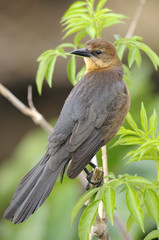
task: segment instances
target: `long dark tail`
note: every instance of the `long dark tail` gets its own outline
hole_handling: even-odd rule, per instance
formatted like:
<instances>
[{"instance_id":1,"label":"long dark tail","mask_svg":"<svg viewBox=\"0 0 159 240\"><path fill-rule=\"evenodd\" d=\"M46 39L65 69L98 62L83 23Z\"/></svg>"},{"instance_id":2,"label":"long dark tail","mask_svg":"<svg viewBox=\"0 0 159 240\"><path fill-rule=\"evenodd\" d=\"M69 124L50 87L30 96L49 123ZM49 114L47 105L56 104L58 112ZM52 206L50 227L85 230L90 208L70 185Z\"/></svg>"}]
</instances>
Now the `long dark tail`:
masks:
<instances>
[{"instance_id":1,"label":"long dark tail","mask_svg":"<svg viewBox=\"0 0 159 240\"><path fill-rule=\"evenodd\" d=\"M46 199L50 193L55 183L65 164L65 162L62 162L58 168L54 172L50 170L48 166L49 154L46 153L46 154L41 160L21 181L10 203L10 205L7 209L4 214L5 219L13 221L14 225L20 223L24 221L40 207Z\"/></svg>"}]
</instances>

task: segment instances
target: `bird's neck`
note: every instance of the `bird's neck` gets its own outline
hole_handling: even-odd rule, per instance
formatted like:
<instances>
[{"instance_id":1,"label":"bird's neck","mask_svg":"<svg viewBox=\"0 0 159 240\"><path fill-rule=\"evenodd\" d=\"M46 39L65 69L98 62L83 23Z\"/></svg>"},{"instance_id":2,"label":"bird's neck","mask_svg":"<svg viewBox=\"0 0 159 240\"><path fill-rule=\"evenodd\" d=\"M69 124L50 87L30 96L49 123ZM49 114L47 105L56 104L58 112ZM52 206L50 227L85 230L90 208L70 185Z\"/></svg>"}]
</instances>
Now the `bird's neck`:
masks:
<instances>
[{"instance_id":1,"label":"bird's neck","mask_svg":"<svg viewBox=\"0 0 159 240\"><path fill-rule=\"evenodd\" d=\"M104 63L100 61L92 61L94 60L86 57L84 59L86 66L86 73L94 71L105 71L116 70L118 72L119 70L119 74L123 74L123 68L121 63L119 59L118 58L114 59L113 59L110 61L106 63Z\"/></svg>"}]
</instances>

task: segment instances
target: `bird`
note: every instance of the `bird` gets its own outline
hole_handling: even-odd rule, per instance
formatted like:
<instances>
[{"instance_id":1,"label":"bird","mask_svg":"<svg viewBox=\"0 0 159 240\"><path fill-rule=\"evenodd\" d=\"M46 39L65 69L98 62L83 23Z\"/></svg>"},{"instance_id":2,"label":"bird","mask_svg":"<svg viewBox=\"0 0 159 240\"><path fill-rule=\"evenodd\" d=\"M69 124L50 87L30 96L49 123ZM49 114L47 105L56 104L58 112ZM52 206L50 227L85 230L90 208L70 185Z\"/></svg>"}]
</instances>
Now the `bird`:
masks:
<instances>
[{"instance_id":1,"label":"bird","mask_svg":"<svg viewBox=\"0 0 159 240\"><path fill-rule=\"evenodd\" d=\"M86 42L84 48L73 50L71 54L83 57L86 65L86 71L83 76L73 88L70 93L65 102L55 126L51 134L48 139L48 144L46 152L42 158L24 177L19 184L7 209L4 214L4 218L11 221L15 224L23 222L41 206L49 195L55 184L59 175L67 169L67 176L71 179L75 178L84 170L98 150L112 139L120 128L124 121L130 107L130 97L127 85L123 79L123 66L117 54L116 48L109 42L103 39L93 39Z\"/></svg>"}]
</instances>

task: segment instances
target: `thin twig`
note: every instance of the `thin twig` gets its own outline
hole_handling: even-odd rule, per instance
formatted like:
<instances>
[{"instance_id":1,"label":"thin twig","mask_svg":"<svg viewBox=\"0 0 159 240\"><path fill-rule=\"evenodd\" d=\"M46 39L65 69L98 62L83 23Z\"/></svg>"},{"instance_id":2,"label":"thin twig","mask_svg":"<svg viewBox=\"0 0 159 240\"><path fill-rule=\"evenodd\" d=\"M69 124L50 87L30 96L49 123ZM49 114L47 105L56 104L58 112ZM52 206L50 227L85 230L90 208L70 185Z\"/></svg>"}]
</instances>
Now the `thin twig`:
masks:
<instances>
[{"instance_id":1,"label":"thin twig","mask_svg":"<svg viewBox=\"0 0 159 240\"><path fill-rule=\"evenodd\" d=\"M133 35L135 31L139 18L141 15L144 5L146 2L146 0L139 0L139 4L132 19L128 30L126 34L125 38L131 38Z\"/></svg>"},{"instance_id":2,"label":"thin twig","mask_svg":"<svg viewBox=\"0 0 159 240\"><path fill-rule=\"evenodd\" d=\"M108 180L109 179L105 177L108 175L108 165L107 152L106 145L102 147L102 156L103 166L104 178L104 182L105 184Z\"/></svg>"},{"instance_id":3,"label":"thin twig","mask_svg":"<svg viewBox=\"0 0 159 240\"><path fill-rule=\"evenodd\" d=\"M107 220L108 220L105 214L104 207L104 205L102 201L101 201L99 205L98 212L98 214L96 218L95 222L91 228L89 239L92 240L93 238L93 236L95 236L100 240L110 240L110 239L107 226ZM108 166L107 157L106 146L103 146L102 149L102 160L103 164L104 180L105 184L108 180L109 179L105 177L108 175Z\"/></svg>"},{"instance_id":4,"label":"thin twig","mask_svg":"<svg viewBox=\"0 0 159 240\"><path fill-rule=\"evenodd\" d=\"M104 178L104 182L105 184L108 180L109 179L105 177L108 175L108 161L107 156L106 145L101 148L102 152L102 160L103 166ZM103 219L107 216L105 216L104 206L103 202L100 202L99 206L98 213L101 219Z\"/></svg>"},{"instance_id":5,"label":"thin twig","mask_svg":"<svg viewBox=\"0 0 159 240\"><path fill-rule=\"evenodd\" d=\"M28 100L30 107L30 108L28 107L24 104L14 95L5 87L0 83L0 94L1 94L10 102L21 112L25 115L29 116L33 121L35 123L40 126L47 132L50 134L51 133L53 129L52 127L45 119L36 109L34 106L32 101L31 90L29 90L28 96Z\"/></svg>"}]
</instances>

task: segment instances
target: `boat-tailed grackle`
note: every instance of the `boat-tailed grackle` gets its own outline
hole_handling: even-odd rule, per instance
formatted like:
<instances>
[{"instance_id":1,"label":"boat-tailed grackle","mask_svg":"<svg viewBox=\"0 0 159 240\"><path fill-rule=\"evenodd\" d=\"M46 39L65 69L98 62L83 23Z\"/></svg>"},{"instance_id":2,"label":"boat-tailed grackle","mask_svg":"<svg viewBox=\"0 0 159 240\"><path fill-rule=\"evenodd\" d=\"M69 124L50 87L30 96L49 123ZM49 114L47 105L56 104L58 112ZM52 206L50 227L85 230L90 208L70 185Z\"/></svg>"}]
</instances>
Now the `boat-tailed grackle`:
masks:
<instances>
[{"instance_id":1,"label":"boat-tailed grackle","mask_svg":"<svg viewBox=\"0 0 159 240\"><path fill-rule=\"evenodd\" d=\"M67 174L69 178L73 179L82 171L101 147L109 142L115 135L121 126L126 116L129 109L130 101L128 89L123 79L123 69L122 64L113 45L102 39L96 39L88 41L85 45L85 48L72 51L71 53L76 55L83 56L86 64L86 71L84 75L72 90L66 100L54 129L48 140L48 147L44 156L36 165L21 181L17 188L8 208L5 213L4 217L16 224L24 221L42 205L52 190L57 179L61 172L67 168Z\"/></svg>"}]
</instances>

